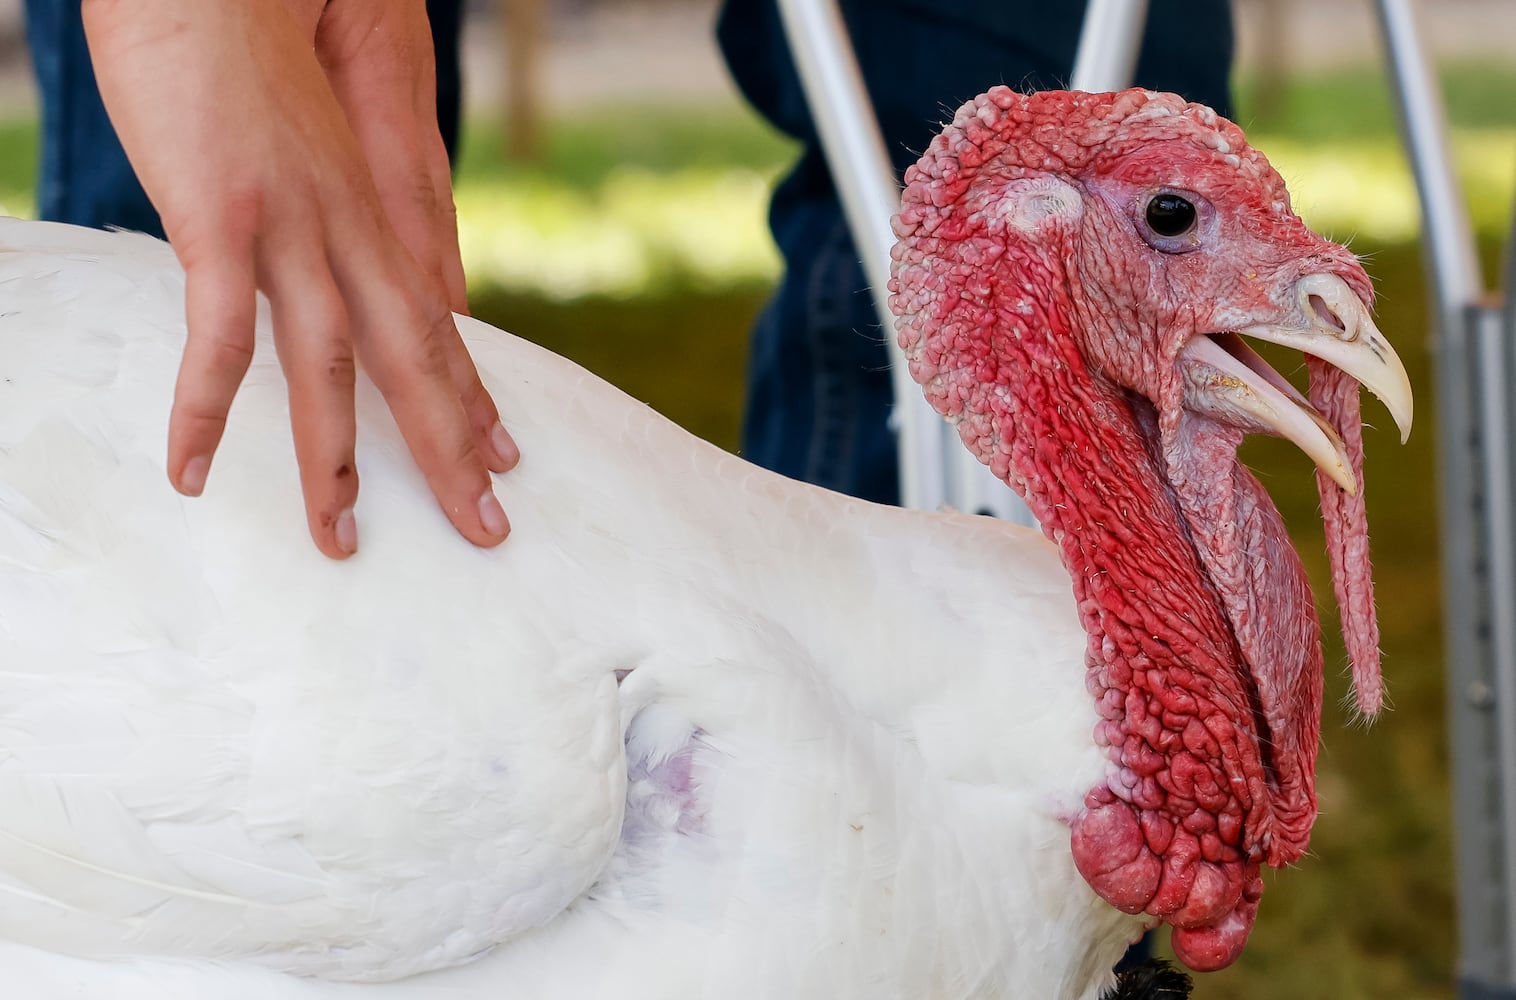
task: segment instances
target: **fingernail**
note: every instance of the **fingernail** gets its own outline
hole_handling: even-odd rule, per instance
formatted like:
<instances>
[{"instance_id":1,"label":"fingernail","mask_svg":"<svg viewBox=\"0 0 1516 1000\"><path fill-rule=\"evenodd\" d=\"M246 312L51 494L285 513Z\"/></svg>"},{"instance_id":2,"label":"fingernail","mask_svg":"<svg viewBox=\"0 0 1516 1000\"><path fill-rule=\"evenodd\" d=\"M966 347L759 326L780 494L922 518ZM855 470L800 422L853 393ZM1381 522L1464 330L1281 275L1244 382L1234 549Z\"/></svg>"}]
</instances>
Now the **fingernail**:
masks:
<instances>
[{"instance_id":1,"label":"fingernail","mask_svg":"<svg viewBox=\"0 0 1516 1000\"><path fill-rule=\"evenodd\" d=\"M180 482L181 491L191 496L201 496L207 480L210 461L208 456L195 456L188 460L181 471Z\"/></svg>"},{"instance_id":2,"label":"fingernail","mask_svg":"<svg viewBox=\"0 0 1516 1000\"><path fill-rule=\"evenodd\" d=\"M335 536L338 547L349 556L357 551L358 541L355 516L352 509L346 509L340 513L335 523Z\"/></svg>"},{"instance_id":3,"label":"fingernail","mask_svg":"<svg viewBox=\"0 0 1516 1000\"><path fill-rule=\"evenodd\" d=\"M490 438L492 446L507 469L513 467L520 459L519 449L503 426L497 422L491 432Z\"/></svg>"},{"instance_id":4,"label":"fingernail","mask_svg":"<svg viewBox=\"0 0 1516 1000\"><path fill-rule=\"evenodd\" d=\"M487 490L479 499L478 506L481 523L485 531L492 536L502 537L509 531L509 525L505 513L492 491Z\"/></svg>"}]
</instances>

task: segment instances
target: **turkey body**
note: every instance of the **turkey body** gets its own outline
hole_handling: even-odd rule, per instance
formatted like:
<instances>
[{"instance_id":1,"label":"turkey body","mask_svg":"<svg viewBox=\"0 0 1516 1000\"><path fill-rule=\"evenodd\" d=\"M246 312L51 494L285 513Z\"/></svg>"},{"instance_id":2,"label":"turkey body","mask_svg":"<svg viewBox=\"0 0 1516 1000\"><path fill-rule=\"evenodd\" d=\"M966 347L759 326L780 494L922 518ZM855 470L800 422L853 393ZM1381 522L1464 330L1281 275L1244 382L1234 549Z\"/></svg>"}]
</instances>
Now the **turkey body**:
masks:
<instances>
[{"instance_id":1,"label":"turkey body","mask_svg":"<svg viewBox=\"0 0 1516 1000\"><path fill-rule=\"evenodd\" d=\"M285 392L266 321L205 497L186 501L165 484L163 433L184 332L182 275L168 247L147 238L0 219L0 957L9 995L25 998L293 1000L707 997L1095 998L1142 922L1099 899L1074 868L1067 822L1108 769L1084 672L1087 642L1057 550L1039 535L982 518L887 509L781 479L703 443L573 364L474 320L458 322L524 459L495 485L515 528L500 550L478 550L457 537L433 501L376 391L359 385L362 551L346 564L325 561L305 538Z\"/></svg>"}]
</instances>

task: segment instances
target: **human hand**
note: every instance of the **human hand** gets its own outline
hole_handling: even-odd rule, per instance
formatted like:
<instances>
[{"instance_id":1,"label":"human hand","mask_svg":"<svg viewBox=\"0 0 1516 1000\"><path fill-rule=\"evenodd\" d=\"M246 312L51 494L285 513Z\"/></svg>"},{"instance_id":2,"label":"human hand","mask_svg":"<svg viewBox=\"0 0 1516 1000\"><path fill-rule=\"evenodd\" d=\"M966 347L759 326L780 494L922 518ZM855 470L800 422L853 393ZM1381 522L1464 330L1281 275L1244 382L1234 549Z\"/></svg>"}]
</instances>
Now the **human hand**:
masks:
<instances>
[{"instance_id":1,"label":"human hand","mask_svg":"<svg viewBox=\"0 0 1516 1000\"><path fill-rule=\"evenodd\" d=\"M342 558L357 548L354 387L359 362L383 394L420 469L457 530L476 545L497 544L510 530L487 473L511 468L519 456L460 341L448 306L462 304L463 288L444 155L441 174L424 125L402 124L403 106L429 91L431 81L402 80L417 50L397 34L417 28L397 10L372 15L379 40L354 43L360 12L344 10L330 21L318 0L245 0L229 4L187 0L84 0L85 21L100 87L113 121L186 271L188 335L170 420L168 470L175 487L190 496L201 492L232 400L252 356L256 290L263 290L272 304L276 347L289 384L292 428L311 535L324 554ZM354 133L338 92L364 112ZM316 39L329 30L322 52L332 76L316 58ZM383 42L394 59L369 58ZM371 85L376 96L365 103L355 92ZM374 151L377 174L366 164L363 149ZM436 125L430 107L420 119Z\"/></svg>"},{"instance_id":2,"label":"human hand","mask_svg":"<svg viewBox=\"0 0 1516 1000\"><path fill-rule=\"evenodd\" d=\"M418 262L446 290L454 312L467 313L466 289L459 247L456 211L451 192L451 164L436 121L436 69L426 5L422 0L290 0L301 6L301 18L314 18L316 54L364 152L389 221Z\"/></svg>"}]
</instances>

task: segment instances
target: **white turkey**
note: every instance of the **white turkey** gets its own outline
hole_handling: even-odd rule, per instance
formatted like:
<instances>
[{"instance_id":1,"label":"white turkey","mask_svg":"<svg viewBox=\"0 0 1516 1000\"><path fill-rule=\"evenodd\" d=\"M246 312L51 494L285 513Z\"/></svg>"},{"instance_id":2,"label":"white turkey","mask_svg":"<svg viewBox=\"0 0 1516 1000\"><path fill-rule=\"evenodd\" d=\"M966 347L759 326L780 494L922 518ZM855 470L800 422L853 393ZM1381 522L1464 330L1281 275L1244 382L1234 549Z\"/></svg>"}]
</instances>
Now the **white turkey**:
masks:
<instances>
[{"instance_id":1,"label":"white turkey","mask_svg":"<svg viewBox=\"0 0 1516 1000\"><path fill-rule=\"evenodd\" d=\"M205 497L187 501L165 483L166 412L184 335L182 275L168 247L143 237L8 220L0 224L0 951L5 996L29 1000L636 1000L640 998L1096 998L1112 984L1111 966L1147 925L1170 923L1178 956L1197 970L1224 966L1242 949L1260 901L1260 867L1299 860L1313 819L1323 660L1311 594L1276 510L1234 453L1247 432L1288 436L1317 462L1334 575L1362 708L1378 708L1378 660L1361 493L1360 382L1381 397L1404 432L1412 409L1405 371L1370 319L1371 286L1352 254L1311 234L1291 212L1282 182L1231 123L1168 94L1019 94L1000 88L965 106L907 177L892 290L913 372L974 453L1026 495L1048 537L983 518L887 509L783 480L701 442L570 362L472 320L459 324L525 458L496 484L515 531L498 551L460 540L435 505L373 387L358 393L364 549L346 564L324 560L306 540L285 396L266 321ZM1309 400L1263 363L1240 335L1289 345L1308 354Z\"/></svg>"}]
</instances>

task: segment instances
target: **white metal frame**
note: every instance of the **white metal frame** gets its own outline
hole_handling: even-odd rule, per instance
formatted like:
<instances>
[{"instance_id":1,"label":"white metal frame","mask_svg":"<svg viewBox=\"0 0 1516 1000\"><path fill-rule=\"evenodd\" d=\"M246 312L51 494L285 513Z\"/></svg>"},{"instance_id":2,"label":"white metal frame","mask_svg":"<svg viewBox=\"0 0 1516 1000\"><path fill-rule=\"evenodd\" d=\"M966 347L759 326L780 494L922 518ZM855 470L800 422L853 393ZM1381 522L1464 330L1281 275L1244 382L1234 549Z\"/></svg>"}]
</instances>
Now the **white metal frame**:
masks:
<instances>
[{"instance_id":1,"label":"white metal frame","mask_svg":"<svg viewBox=\"0 0 1516 1000\"><path fill-rule=\"evenodd\" d=\"M918 509L951 508L996 516L1029 526L1036 522L1022 501L956 442L956 433L925 401L910 376L894 334L894 322L887 300L891 248L895 240L889 221L898 207L900 190L836 0L778 0L786 36L874 298L891 363L897 425L902 505ZM1072 86L1092 92L1122 88L1131 82L1146 16L1147 0L1091 0L1074 67Z\"/></svg>"},{"instance_id":2,"label":"white metal frame","mask_svg":"<svg viewBox=\"0 0 1516 1000\"><path fill-rule=\"evenodd\" d=\"M1454 807L1459 924L1459 996L1464 1000L1516 1000L1516 550L1512 445L1516 438L1510 390L1516 371L1516 216L1507 248L1506 304L1484 289L1469 213L1456 182L1437 78L1419 33L1413 0L1376 0L1375 8L1392 71L1402 132L1420 193L1425 260L1436 307L1434 315L1444 620L1450 740L1453 748Z\"/></svg>"},{"instance_id":3,"label":"white metal frame","mask_svg":"<svg viewBox=\"0 0 1516 1000\"><path fill-rule=\"evenodd\" d=\"M910 376L894 333L894 320L887 303L890 255L895 239L889 222L899 205L900 190L835 0L778 0L787 37L829 165L874 298L891 363L900 464L901 500L905 507L930 510L945 507L994 515L1028 525L1034 521L1021 500L956 442L956 433L926 402Z\"/></svg>"}]
</instances>

